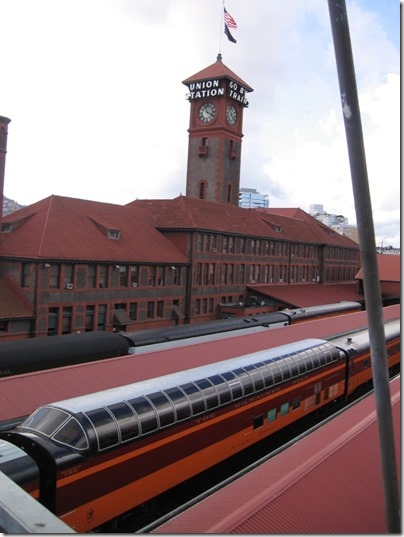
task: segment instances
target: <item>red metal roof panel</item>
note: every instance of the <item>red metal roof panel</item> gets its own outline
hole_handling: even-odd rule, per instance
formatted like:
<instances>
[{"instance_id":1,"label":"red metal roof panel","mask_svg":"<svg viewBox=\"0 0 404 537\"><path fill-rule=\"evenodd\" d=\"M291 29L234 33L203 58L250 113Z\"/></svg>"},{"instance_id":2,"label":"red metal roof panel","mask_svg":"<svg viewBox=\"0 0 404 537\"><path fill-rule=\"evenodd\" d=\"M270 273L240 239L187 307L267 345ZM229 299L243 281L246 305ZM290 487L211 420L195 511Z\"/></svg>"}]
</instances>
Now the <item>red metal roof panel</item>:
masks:
<instances>
[{"instance_id":1,"label":"red metal roof panel","mask_svg":"<svg viewBox=\"0 0 404 537\"><path fill-rule=\"evenodd\" d=\"M324 304L330 304L342 301L348 301L363 302L365 297L358 292L358 282L341 282L337 284L319 284L315 283L311 284L265 285L266 284L256 285L247 285L248 289L285 303L290 307L307 307Z\"/></svg>"},{"instance_id":2,"label":"red metal roof panel","mask_svg":"<svg viewBox=\"0 0 404 537\"><path fill-rule=\"evenodd\" d=\"M15 376L0 378L0 422L28 415L39 406L64 399L107 389L199 366L312 337L323 337L334 334L338 335L348 330L367 326L367 312L356 312L350 314L297 324L277 329L267 330L250 334L244 334L240 331L232 338L193 344L171 349L149 352L145 354L132 355ZM384 319L388 320L400 318L400 305L395 305L384 308Z\"/></svg>"},{"instance_id":3,"label":"red metal roof panel","mask_svg":"<svg viewBox=\"0 0 404 537\"><path fill-rule=\"evenodd\" d=\"M297 442L254 470L158 528L152 533L179 533L306 534L326 534L385 533L387 529L384 507L383 488L374 395L371 395ZM400 378L391 383L395 449L400 454Z\"/></svg>"}]
</instances>

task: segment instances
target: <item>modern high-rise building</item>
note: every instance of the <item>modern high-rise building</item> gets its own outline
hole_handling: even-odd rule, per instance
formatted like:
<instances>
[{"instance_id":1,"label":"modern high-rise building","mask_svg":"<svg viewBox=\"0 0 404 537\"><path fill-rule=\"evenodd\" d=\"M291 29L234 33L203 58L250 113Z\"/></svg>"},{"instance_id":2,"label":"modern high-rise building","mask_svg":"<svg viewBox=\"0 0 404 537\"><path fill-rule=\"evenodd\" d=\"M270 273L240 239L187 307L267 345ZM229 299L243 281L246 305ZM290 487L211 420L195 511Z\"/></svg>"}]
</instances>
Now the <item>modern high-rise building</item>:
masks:
<instances>
[{"instance_id":1,"label":"modern high-rise building","mask_svg":"<svg viewBox=\"0 0 404 537\"><path fill-rule=\"evenodd\" d=\"M239 207L246 208L269 208L269 196L266 194L260 194L256 189L248 188L241 188L239 192Z\"/></svg>"}]
</instances>

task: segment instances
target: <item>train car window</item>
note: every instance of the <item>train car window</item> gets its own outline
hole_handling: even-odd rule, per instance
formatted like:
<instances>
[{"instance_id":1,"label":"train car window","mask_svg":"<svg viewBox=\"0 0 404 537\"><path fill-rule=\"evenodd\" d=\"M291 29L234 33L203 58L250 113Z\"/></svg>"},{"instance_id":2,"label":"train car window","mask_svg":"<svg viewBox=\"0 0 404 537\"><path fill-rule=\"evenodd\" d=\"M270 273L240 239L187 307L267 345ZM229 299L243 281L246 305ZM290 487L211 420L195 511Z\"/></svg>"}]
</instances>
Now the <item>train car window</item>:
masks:
<instances>
[{"instance_id":1,"label":"train car window","mask_svg":"<svg viewBox=\"0 0 404 537\"><path fill-rule=\"evenodd\" d=\"M260 370L264 380L265 388L267 388L273 385L274 381L271 370L265 365L264 366L260 368Z\"/></svg>"},{"instance_id":2,"label":"train car window","mask_svg":"<svg viewBox=\"0 0 404 537\"><path fill-rule=\"evenodd\" d=\"M252 365L249 365L244 367L244 368L249 374L253 382L254 386L254 391L259 391L263 389L264 387L264 380L258 368L257 370L256 364Z\"/></svg>"},{"instance_id":3,"label":"train car window","mask_svg":"<svg viewBox=\"0 0 404 537\"><path fill-rule=\"evenodd\" d=\"M302 351L300 354L305 363L306 371L307 372L311 371L313 368L313 364L311 356L307 351Z\"/></svg>"},{"instance_id":4,"label":"train car window","mask_svg":"<svg viewBox=\"0 0 404 537\"><path fill-rule=\"evenodd\" d=\"M297 397L292 400L292 409L294 410L300 407L301 399L300 397Z\"/></svg>"},{"instance_id":5,"label":"train car window","mask_svg":"<svg viewBox=\"0 0 404 537\"><path fill-rule=\"evenodd\" d=\"M122 402L120 403L114 404L107 407L117 420L119 428L121 435L121 441L124 442L130 440L139 436L139 427L138 420L133 411L126 403Z\"/></svg>"},{"instance_id":6,"label":"train car window","mask_svg":"<svg viewBox=\"0 0 404 537\"><path fill-rule=\"evenodd\" d=\"M197 415L203 412L205 412L206 408L206 404L205 399L202 393L199 388L192 383L186 383L188 384L180 385L180 387L188 397L190 401L192 408L192 412L193 416Z\"/></svg>"},{"instance_id":7,"label":"train car window","mask_svg":"<svg viewBox=\"0 0 404 537\"><path fill-rule=\"evenodd\" d=\"M273 377L274 384L278 384L278 383L282 382L283 376L282 377L282 372L277 362L273 361L272 363L271 361L271 370Z\"/></svg>"},{"instance_id":8,"label":"train car window","mask_svg":"<svg viewBox=\"0 0 404 537\"><path fill-rule=\"evenodd\" d=\"M216 386L216 388L219 394L220 401L220 405L225 404L231 401L231 392L230 388L228 384L222 375L214 375L208 378L209 381Z\"/></svg>"},{"instance_id":9,"label":"train car window","mask_svg":"<svg viewBox=\"0 0 404 537\"><path fill-rule=\"evenodd\" d=\"M233 370L233 371L239 379L241 383L243 390L244 396L254 393L254 386L252 380L250 376L244 369L245 368L240 368Z\"/></svg>"},{"instance_id":10,"label":"train car window","mask_svg":"<svg viewBox=\"0 0 404 537\"><path fill-rule=\"evenodd\" d=\"M304 374L306 371L306 366L305 362L303 358L300 354L295 354L293 358L298 367L298 374Z\"/></svg>"},{"instance_id":11,"label":"train car window","mask_svg":"<svg viewBox=\"0 0 404 537\"><path fill-rule=\"evenodd\" d=\"M317 349L308 349L308 351L311 355L313 363L313 366L316 370L316 368L320 367L320 361L319 354L316 353Z\"/></svg>"},{"instance_id":12,"label":"train car window","mask_svg":"<svg viewBox=\"0 0 404 537\"><path fill-rule=\"evenodd\" d=\"M76 419L72 417L72 418L57 431L52 438L59 443L66 445L78 450L84 450L89 448L88 440L83 429L79 423Z\"/></svg>"},{"instance_id":13,"label":"train car window","mask_svg":"<svg viewBox=\"0 0 404 537\"><path fill-rule=\"evenodd\" d=\"M174 409L172 404L166 396L161 392L156 392L151 394L147 394L147 399L149 399L155 408L156 408L161 428L165 427L174 423L175 422Z\"/></svg>"},{"instance_id":14,"label":"train car window","mask_svg":"<svg viewBox=\"0 0 404 537\"><path fill-rule=\"evenodd\" d=\"M238 378L233 373L229 371L229 372L222 373L221 376L227 380L228 382L229 387L231 391L232 399L235 400L241 398L243 395L241 384Z\"/></svg>"},{"instance_id":15,"label":"train car window","mask_svg":"<svg viewBox=\"0 0 404 537\"><path fill-rule=\"evenodd\" d=\"M166 390L163 393L172 401L176 413L176 417L177 421L185 420L191 416L191 408L189 399L186 396L179 388L174 387Z\"/></svg>"},{"instance_id":16,"label":"train car window","mask_svg":"<svg viewBox=\"0 0 404 537\"><path fill-rule=\"evenodd\" d=\"M127 401L134 410L139 420L141 427L141 434L143 435L151 432L157 430L158 426L156 410L153 407L150 402L143 397L140 397Z\"/></svg>"},{"instance_id":17,"label":"train car window","mask_svg":"<svg viewBox=\"0 0 404 537\"><path fill-rule=\"evenodd\" d=\"M291 376L291 372L289 366L289 364L284 360L282 361L280 361L279 364L278 364L282 372L282 378L284 381L290 378Z\"/></svg>"},{"instance_id":18,"label":"train car window","mask_svg":"<svg viewBox=\"0 0 404 537\"><path fill-rule=\"evenodd\" d=\"M262 427L264 423L264 416L262 415L255 417L253 421L253 429L256 429Z\"/></svg>"},{"instance_id":19,"label":"train car window","mask_svg":"<svg viewBox=\"0 0 404 537\"><path fill-rule=\"evenodd\" d=\"M289 402L285 402L287 403L282 404L280 408L280 410L281 416L282 416L286 415L289 411Z\"/></svg>"},{"instance_id":20,"label":"train car window","mask_svg":"<svg viewBox=\"0 0 404 537\"><path fill-rule=\"evenodd\" d=\"M202 391L206 401L207 410L215 408L219 405L219 401L218 394L214 386L206 379L201 379L194 382Z\"/></svg>"},{"instance_id":21,"label":"train car window","mask_svg":"<svg viewBox=\"0 0 404 537\"><path fill-rule=\"evenodd\" d=\"M50 437L69 417L69 413L56 408L42 407L29 416L18 428L27 428L36 430Z\"/></svg>"},{"instance_id":22,"label":"train car window","mask_svg":"<svg viewBox=\"0 0 404 537\"><path fill-rule=\"evenodd\" d=\"M277 413L276 408L272 408L274 409L270 409L267 413L267 421L270 422L275 420L276 419L276 415Z\"/></svg>"},{"instance_id":23,"label":"train car window","mask_svg":"<svg viewBox=\"0 0 404 537\"><path fill-rule=\"evenodd\" d=\"M110 413L104 408L98 409L86 412L85 414L91 422L93 424L97 438L99 449L100 451L118 444L118 432L116 424Z\"/></svg>"},{"instance_id":24,"label":"train car window","mask_svg":"<svg viewBox=\"0 0 404 537\"><path fill-rule=\"evenodd\" d=\"M285 362L287 363L290 370L291 378L293 378L297 376L298 374L298 366L293 356L289 356L291 357L286 358Z\"/></svg>"}]
</instances>

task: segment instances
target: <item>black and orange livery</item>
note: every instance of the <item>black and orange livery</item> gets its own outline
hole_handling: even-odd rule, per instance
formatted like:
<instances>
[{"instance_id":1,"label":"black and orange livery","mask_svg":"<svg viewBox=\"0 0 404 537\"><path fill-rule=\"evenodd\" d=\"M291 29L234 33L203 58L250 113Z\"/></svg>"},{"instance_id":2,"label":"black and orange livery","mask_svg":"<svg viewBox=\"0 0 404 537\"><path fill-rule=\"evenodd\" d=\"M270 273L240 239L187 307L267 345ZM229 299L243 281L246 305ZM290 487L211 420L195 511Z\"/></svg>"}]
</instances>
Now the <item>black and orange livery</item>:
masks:
<instances>
[{"instance_id":1,"label":"black and orange livery","mask_svg":"<svg viewBox=\"0 0 404 537\"><path fill-rule=\"evenodd\" d=\"M40 407L19 428L0 436L27 451L36 461L40 470L40 480L33 469L35 465L24 455L0 465L0 469L18 482L78 532L90 531L279 430L306 415L338 399L347 397L361 385L371 380L369 335L366 329L328 340L309 339L145 381ZM399 364L400 321L391 321L385 325L389 369Z\"/></svg>"}]
</instances>

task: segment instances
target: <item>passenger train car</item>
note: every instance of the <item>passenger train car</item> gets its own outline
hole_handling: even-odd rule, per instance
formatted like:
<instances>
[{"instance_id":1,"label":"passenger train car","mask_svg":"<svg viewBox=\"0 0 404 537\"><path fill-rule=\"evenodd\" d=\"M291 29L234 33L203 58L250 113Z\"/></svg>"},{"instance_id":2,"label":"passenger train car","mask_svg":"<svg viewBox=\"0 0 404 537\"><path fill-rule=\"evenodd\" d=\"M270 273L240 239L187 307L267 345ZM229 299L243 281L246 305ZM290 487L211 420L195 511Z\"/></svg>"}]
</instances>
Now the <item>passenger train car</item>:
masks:
<instances>
[{"instance_id":1,"label":"passenger train car","mask_svg":"<svg viewBox=\"0 0 404 537\"><path fill-rule=\"evenodd\" d=\"M0 438L26 451L0 463L0 470L13 479L78 532L91 531L176 485L280 430L299 419L336 401L347 398L361 386L372 379L368 330L360 330L336 338L324 339L309 339L132 384L50 404L38 409L14 430L0 434ZM399 365L400 323L396 319L385 324L386 344L389 369Z\"/></svg>"},{"instance_id":2,"label":"passenger train car","mask_svg":"<svg viewBox=\"0 0 404 537\"><path fill-rule=\"evenodd\" d=\"M269 328L277 328L309 320L344 314L362 310L361 304L355 302L338 302L340 303L322 305L305 308L294 309L238 318L232 318L204 323L179 325L155 329L130 332L111 333L99 331L23 340L2 342L0 346L0 378L12 375L19 375L25 373L122 356L135 353L139 348L153 345L199 337L231 336L232 332L262 327Z\"/></svg>"}]
</instances>

